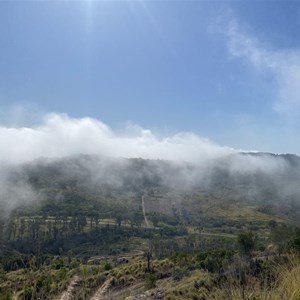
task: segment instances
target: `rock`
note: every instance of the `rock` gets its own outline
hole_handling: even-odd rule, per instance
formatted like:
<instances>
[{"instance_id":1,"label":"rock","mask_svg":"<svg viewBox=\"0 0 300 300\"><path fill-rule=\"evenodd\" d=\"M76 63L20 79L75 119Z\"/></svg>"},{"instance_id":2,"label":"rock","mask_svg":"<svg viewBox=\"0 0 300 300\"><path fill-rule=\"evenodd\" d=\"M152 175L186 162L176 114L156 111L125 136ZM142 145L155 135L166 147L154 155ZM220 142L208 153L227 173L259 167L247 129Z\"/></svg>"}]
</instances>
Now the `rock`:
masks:
<instances>
[{"instance_id":1,"label":"rock","mask_svg":"<svg viewBox=\"0 0 300 300\"><path fill-rule=\"evenodd\" d=\"M127 259L123 257L119 258L117 258L117 263L120 264L124 264L129 262L128 259Z\"/></svg>"},{"instance_id":2,"label":"rock","mask_svg":"<svg viewBox=\"0 0 300 300\"><path fill-rule=\"evenodd\" d=\"M153 292L153 299L158 300L159 300L163 299L165 294L165 290L163 289L157 289L157 290Z\"/></svg>"}]
</instances>

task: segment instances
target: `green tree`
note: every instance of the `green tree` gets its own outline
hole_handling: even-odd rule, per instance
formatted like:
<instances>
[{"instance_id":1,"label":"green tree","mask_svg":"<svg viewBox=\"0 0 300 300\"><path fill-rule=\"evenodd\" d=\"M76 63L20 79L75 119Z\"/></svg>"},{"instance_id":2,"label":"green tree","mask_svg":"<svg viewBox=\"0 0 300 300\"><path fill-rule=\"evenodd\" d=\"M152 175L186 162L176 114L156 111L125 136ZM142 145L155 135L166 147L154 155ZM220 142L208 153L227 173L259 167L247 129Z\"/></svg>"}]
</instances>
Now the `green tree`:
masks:
<instances>
[{"instance_id":1,"label":"green tree","mask_svg":"<svg viewBox=\"0 0 300 300\"><path fill-rule=\"evenodd\" d=\"M238 237L237 241L240 249L243 253L248 254L255 248L256 240L256 236L255 238L254 234L250 231L242 233L241 233Z\"/></svg>"}]
</instances>

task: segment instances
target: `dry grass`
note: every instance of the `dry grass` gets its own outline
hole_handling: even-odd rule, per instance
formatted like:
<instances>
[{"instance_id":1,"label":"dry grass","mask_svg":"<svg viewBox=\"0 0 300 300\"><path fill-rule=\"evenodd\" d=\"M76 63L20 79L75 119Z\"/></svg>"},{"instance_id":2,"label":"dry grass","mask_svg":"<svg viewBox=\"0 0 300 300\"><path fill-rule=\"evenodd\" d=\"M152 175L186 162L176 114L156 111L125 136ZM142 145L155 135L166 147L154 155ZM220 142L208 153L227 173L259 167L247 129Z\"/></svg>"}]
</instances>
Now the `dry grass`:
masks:
<instances>
[{"instance_id":1,"label":"dry grass","mask_svg":"<svg viewBox=\"0 0 300 300\"><path fill-rule=\"evenodd\" d=\"M271 285L265 283L263 278L259 280L258 279L247 275L244 286L240 284L239 280L233 278L217 292L216 295L207 295L206 299L231 300L300 300L300 258L296 255L289 255L286 262L276 266L275 265L273 271L275 275L277 275L275 280Z\"/></svg>"},{"instance_id":2,"label":"dry grass","mask_svg":"<svg viewBox=\"0 0 300 300\"><path fill-rule=\"evenodd\" d=\"M246 275L245 282L242 286L239 277L227 277L226 282L217 284L215 280L215 275L198 269L191 271L185 273L181 279L177 280L173 275L177 273L176 265L168 259L157 261L153 261L153 266L156 271L156 275L163 274L171 274L162 279L157 278L156 288L162 288L165 292L165 300L193 299L198 300L202 299L211 300L300 300L300 257L296 255L288 255L283 263L278 264L274 262L272 269L272 274L276 275L274 280L269 281L265 278ZM110 275L114 275L117 282L123 282L116 290L110 291L114 294L112 299L123 299L127 296L142 293L145 289L144 285L145 275L144 271L146 266L145 261L137 260L128 265L119 266L115 270L111 271ZM138 289L134 288L138 283Z\"/></svg>"},{"instance_id":3,"label":"dry grass","mask_svg":"<svg viewBox=\"0 0 300 300\"><path fill-rule=\"evenodd\" d=\"M239 206L238 210L236 206L226 207L228 208L223 209L217 206L211 213L211 215L221 217L227 219L236 221L251 222L261 222L266 223L270 221L270 220L274 220L279 223L283 223L287 222L287 218L276 215L271 215L261 212L257 211L257 207L248 207L250 206L240 207Z\"/></svg>"}]
</instances>

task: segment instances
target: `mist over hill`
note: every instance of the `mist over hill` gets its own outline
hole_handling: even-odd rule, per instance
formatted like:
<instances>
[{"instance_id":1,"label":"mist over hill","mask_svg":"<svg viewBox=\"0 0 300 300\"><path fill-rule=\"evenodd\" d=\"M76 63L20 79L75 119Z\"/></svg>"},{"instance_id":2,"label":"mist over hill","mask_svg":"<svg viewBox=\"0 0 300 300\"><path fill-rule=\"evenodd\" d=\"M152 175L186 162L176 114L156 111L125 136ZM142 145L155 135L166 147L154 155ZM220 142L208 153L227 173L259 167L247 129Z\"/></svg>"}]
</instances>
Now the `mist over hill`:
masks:
<instances>
[{"instance_id":1,"label":"mist over hill","mask_svg":"<svg viewBox=\"0 0 300 300\"><path fill-rule=\"evenodd\" d=\"M176 203L187 202L182 193L189 194L205 193L223 202L233 201L255 205L267 209L288 212L298 218L297 212L294 208L300 206L300 157L288 154L284 155L278 155L267 153L236 153L213 159L209 159L196 163L135 158L113 158L91 155L83 155L54 159L38 159L31 162L12 166L7 165L1 169L1 196L0 200L3 216L7 216L14 209L31 204L38 205L61 203L75 200L82 205L87 202L92 202L96 205L91 209L96 209L97 205L105 203L109 206L115 204L130 207L130 196L118 198L115 194L122 195L141 195L146 192L175 193L179 195Z\"/></svg>"}]
</instances>

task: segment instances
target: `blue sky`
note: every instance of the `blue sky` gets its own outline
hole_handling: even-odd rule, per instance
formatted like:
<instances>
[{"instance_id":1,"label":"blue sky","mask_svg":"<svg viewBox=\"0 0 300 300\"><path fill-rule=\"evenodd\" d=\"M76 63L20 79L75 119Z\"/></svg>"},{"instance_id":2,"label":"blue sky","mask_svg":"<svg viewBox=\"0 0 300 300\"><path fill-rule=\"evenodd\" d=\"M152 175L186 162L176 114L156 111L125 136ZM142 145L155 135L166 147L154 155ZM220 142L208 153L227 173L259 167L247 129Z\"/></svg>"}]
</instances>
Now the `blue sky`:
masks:
<instances>
[{"instance_id":1,"label":"blue sky","mask_svg":"<svg viewBox=\"0 0 300 300\"><path fill-rule=\"evenodd\" d=\"M210 140L219 145L239 149L300 154L299 128L300 124L300 3L296 1L90 1L0 1L0 123L2 127L36 126L40 115L52 113L66 114L75 120L87 117L100 120L117 133L130 123L152 131L156 137L172 136L179 132L190 132Z\"/></svg>"}]
</instances>

